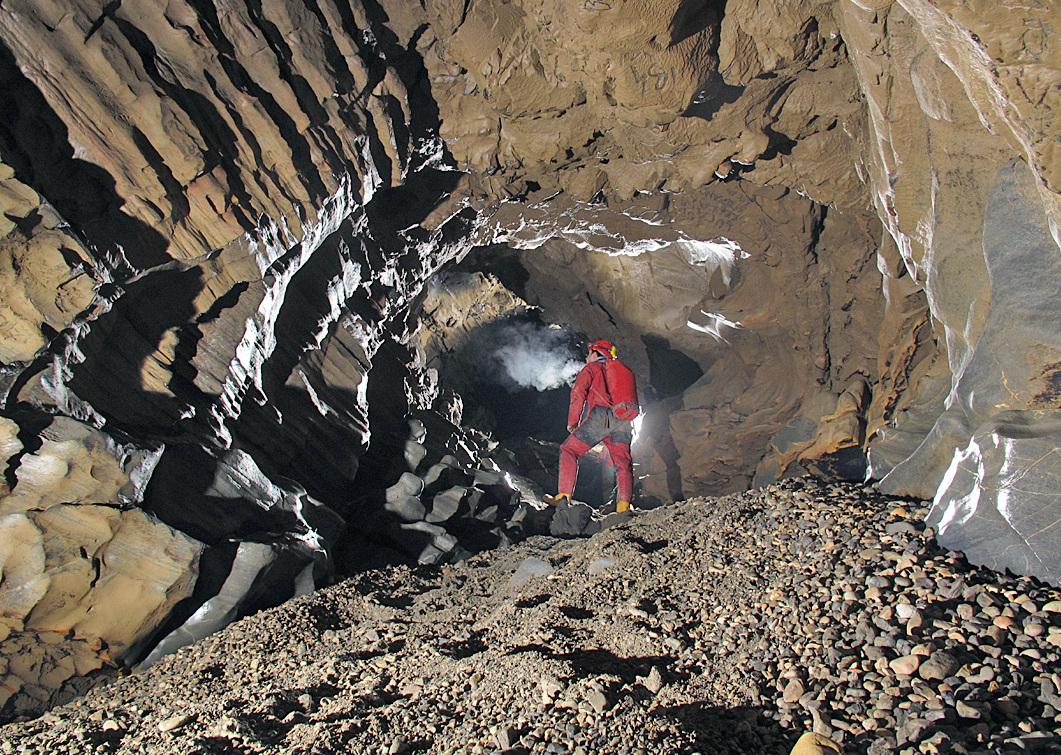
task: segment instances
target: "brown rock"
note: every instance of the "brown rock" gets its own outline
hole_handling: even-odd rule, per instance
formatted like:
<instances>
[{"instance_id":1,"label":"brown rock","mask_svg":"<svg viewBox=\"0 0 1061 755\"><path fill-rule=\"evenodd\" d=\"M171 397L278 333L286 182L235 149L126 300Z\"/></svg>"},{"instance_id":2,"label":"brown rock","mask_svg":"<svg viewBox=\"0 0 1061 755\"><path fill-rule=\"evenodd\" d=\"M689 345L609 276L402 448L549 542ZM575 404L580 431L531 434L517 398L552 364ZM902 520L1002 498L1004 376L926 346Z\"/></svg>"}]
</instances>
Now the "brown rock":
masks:
<instances>
[{"instance_id":1,"label":"brown rock","mask_svg":"<svg viewBox=\"0 0 1061 755\"><path fill-rule=\"evenodd\" d=\"M824 736L813 732L807 732L802 735L790 752L790 755L827 755L830 753L841 753L843 752L839 744Z\"/></svg>"}]
</instances>

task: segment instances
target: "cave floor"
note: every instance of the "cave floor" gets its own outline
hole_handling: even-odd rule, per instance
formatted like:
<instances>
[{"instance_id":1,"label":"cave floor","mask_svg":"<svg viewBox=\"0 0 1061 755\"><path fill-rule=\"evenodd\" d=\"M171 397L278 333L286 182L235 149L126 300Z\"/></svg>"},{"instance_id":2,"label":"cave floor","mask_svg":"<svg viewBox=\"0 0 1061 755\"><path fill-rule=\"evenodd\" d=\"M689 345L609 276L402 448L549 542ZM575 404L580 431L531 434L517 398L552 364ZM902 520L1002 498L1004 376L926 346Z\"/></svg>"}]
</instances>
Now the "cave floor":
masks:
<instances>
[{"instance_id":1,"label":"cave floor","mask_svg":"<svg viewBox=\"0 0 1061 755\"><path fill-rule=\"evenodd\" d=\"M1057 673L1061 639L1061 592L1029 578L1013 578L968 565L961 556L939 549L924 528L922 503L884 498L868 487L791 480L757 491L715 499L698 499L640 514L587 540L537 538L448 567L399 567L372 571L243 620L141 673L126 675L41 718L0 728L2 752L302 753L613 752L787 753L801 733L812 728L840 742L844 752L1058 752L1061 684Z\"/></svg>"}]
</instances>

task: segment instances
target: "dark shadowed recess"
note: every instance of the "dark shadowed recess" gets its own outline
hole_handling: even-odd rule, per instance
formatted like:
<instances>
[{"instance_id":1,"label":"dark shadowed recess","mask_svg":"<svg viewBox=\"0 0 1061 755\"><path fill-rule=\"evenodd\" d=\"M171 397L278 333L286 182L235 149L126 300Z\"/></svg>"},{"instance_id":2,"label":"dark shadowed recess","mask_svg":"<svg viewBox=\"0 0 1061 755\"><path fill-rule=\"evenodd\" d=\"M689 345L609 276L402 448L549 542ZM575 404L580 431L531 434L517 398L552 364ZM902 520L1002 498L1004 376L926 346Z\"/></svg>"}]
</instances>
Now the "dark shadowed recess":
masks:
<instances>
[{"instance_id":1,"label":"dark shadowed recess","mask_svg":"<svg viewBox=\"0 0 1061 755\"><path fill-rule=\"evenodd\" d=\"M544 441L558 443L566 439L566 420L569 392L568 386L542 391L531 388L518 389L510 385L506 386L491 378L494 366L491 355L483 351L483 344L499 343L498 333L514 322L524 322L545 327L546 321L539 312L531 312L498 323L487 325L472 333L464 345L451 353L442 355L440 361L440 376L446 381L446 364L455 362L465 366L463 372L478 378L468 385L452 385L454 389L466 395L468 423L493 431L501 441L519 441L531 436ZM476 248L450 270L460 273L482 273L495 277L501 285L521 299L526 299L530 274L520 260L520 253L504 244ZM576 324L570 324L572 338L571 347L580 354L586 338Z\"/></svg>"},{"instance_id":2,"label":"dark shadowed recess","mask_svg":"<svg viewBox=\"0 0 1061 755\"><path fill-rule=\"evenodd\" d=\"M679 350L673 348L667 338L647 333L641 336L642 343L645 345L649 361L649 381L658 399L668 398L678 396L695 383L704 375L703 370L695 360Z\"/></svg>"},{"instance_id":3,"label":"dark shadowed recess","mask_svg":"<svg viewBox=\"0 0 1061 755\"><path fill-rule=\"evenodd\" d=\"M723 106L737 101L744 91L744 86L727 84L720 73L716 70L711 70L682 115L693 117L697 117L710 121L713 117Z\"/></svg>"},{"instance_id":4,"label":"dark shadowed recess","mask_svg":"<svg viewBox=\"0 0 1061 755\"><path fill-rule=\"evenodd\" d=\"M725 105L735 102L744 91L744 86L727 84L718 70L718 50L721 34L721 26L726 10L726 0L682 0L671 21L671 47L694 35L709 29L714 30L708 39L712 65L683 115L710 120Z\"/></svg>"},{"instance_id":5,"label":"dark shadowed recess","mask_svg":"<svg viewBox=\"0 0 1061 755\"><path fill-rule=\"evenodd\" d=\"M545 329L547 325L536 311L514 315L472 330L462 345L441 359L440 375L448 364L457 363L472 377L472 384L463 387L471 396L466 396L467 416L479 418L502 441L518 440L531 436L547 441L560 442L566 437L566 422L570 387L566 385L540 391L532 387L520 387L511 381L501 382L504 367L502 358L492 351L493 347L504 345L506 331L515 325L525 324ZM570 331L568 353L580 354L584 336Z\"/></svg>"},{"instance_id":6,"label":"dark shadowed recess","mask_svg":"<svg viewBox=\"0 0 1061 755\"><path fill-rule=\"evenodd\" d=\"M124 430L136 436L154 439L169 436L180 420L185 403L179 396L167 395L165 384L152 388L144 384L143 370L170 329L190 322L196 315L194 300L204 286L200 267L182 268L178 263L172 263L120 287L124 292L116 300L110 310L94 321L91 328L80 340L78 348L86 356L84 361L75 367L68 385L75 394ZM199 393L190 383L182 393Z\"/></svg>"},{"instance_id":7,"label":"dark shadowed recess","mask_svg":"<svg viewBox=\"0 0 1061 755\"><path fill-rule=\"evenodd\" d=\"M457 272L469 273L480 272L494 276L506 288L520 298L526 300L528 295L527 284L530 279L530 274L521 262L521 252L502 243L474 248L460 263L452 268Z\"/></svg>"},{"instance_id":8,"label":"dark shadowed recess","mask_svg":"<svg viewBox=\"0 0 1061 755\"><path fill-rule=\"evenodd\" d=\"M672 347L669 341L661 336L646 333L641 336L649 361L649 380L642 399L648 409L642 424L642 446L653 450L664 463L668 495L672 501L685 499L679 460L680 455L670 427L670 414L682 408L681 396L685 391L703 377L704 372L699 363L681 351Z\"/></svg>"},{"instance_id":9,"label":"dark shadowed recess","mask_svg":"<svg viewBox=\"0 0 1061 755\"><path fill-rule=\"evenodd\" d=\"M726 0L681 0L678 8L671 20L670 27L671 34L670 46L676 45L693 35L699 33L712 26L717 30L720 26L725 13ZM713 53L717 50L717 35Z\"/></svg>"}]
</instances>

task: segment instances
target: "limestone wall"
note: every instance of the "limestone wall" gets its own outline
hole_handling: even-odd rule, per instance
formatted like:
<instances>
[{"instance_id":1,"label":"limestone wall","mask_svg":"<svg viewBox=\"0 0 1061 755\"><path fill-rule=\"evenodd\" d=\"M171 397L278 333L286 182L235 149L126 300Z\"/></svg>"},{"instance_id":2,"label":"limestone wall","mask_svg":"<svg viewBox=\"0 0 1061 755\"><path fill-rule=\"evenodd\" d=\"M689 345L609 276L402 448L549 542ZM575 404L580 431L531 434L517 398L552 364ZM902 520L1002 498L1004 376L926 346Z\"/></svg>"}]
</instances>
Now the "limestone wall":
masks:
<instances>
[{"instance_id":1,"label":"limestone wall","mask_svg":"<svg viewBox=\"0 0 1061 755\"><path fill-rule=\"evenodd\" d=\"M619 340L643 375L687 359L703 377L659 398L646 463L648 491L662 496L731 490L801 469L874 476L888 492L935 499L931 519L942 541L980 562L1061 580L1056 540L1061 358L1059 216L1057 3L681 0L508 2L332 0L269 2L22 0L0 8L0 398L5 481L0 507L3 699L6 713L32 711L103 666L134 659L230 584L247 587L247 604L283 598L327 578L347 520L393 480L384 434L402 411L432 407L437 378L415 361L421 288L434 272L479 244L519 248L530 276L526 298L548 315ZM236 564L241 543L272 548L251 580ZM438 410L456 419L459 401L448 396Z\"/></svg>"}]
</instances>

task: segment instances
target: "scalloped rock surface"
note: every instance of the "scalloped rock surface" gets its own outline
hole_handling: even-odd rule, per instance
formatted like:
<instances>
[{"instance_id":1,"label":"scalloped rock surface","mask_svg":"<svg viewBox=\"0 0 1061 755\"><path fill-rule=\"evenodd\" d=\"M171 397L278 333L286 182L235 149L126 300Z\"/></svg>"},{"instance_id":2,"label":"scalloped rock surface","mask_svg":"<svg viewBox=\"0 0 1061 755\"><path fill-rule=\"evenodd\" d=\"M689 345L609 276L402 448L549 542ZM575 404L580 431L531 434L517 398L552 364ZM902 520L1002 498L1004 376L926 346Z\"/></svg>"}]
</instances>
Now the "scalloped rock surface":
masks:
<instances>
[{"instance_id":1,"label":"scalloped rock surface","mask_svg":"<svg viewBox=\"0 0 1061 755\"><path fill-rule=\"evenodd\" d=\"M930 521L940 542L980 563L1061 582L1057 528L1061 515L1061 303L1058 14L1054 3L899 0L683 0L503 2L364 0L281 2L18 0L0 6L0 371L2 482L4 661L0 693L4 716L38 711L84 686L99 667L137 660L204 609L212 626L313 589L345 565L400 558L459 559L472 551L444 526L430 536L386 510L386 493L410 468L410 417L419 413L437 432L429 467L449 453L473 479L491 444L460 428L459 363L448 378L426 362L432 350L474 335L475 320L431 330L429 280L459 259L515 256L521 273L499 293L488 278L468 301L502 309L529 305L576 333L617 340L647 389L646 435L638 454L645 495L664 499L740 490L808 469L832 477L875 478L887 492L933 501ZM167 554L146 569L143 553Z\"/></svg>"}]
</instances>

